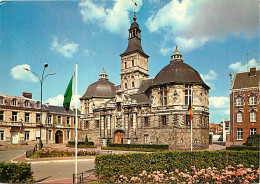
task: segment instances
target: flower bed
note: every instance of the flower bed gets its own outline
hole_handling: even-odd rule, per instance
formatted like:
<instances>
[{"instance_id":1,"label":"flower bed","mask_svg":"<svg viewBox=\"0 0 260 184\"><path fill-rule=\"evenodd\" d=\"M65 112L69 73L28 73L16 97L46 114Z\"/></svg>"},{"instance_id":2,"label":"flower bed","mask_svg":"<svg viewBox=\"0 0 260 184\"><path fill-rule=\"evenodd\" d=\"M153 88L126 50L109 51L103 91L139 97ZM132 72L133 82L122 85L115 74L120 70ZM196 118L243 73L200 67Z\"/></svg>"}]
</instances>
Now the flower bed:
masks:
<instances>
[{"instance_id":1,"label":"flower bed","mask_svg":"<svg viewBox=\"0 0 260 184\"><path fill-rule=\"evenodd\" d=\"M71 157L75 156L75 151L74 149L70 149L52 148L43 148L42 150L36 151L34 155L30 158L38 158L55 157ZM85 150L79 149L77 155L80 156L86 156L97 155L97 151L92 149L93 150Z\"/></svg>"},{"instance_id":2,"label":"flower bed","mask_svg":"<svg viewBox=\"0 0 260 184\"><path fill-rule=\"evenodd\" d=\"M220 170L214 167L213 168L203 169L197 170L193 165L189 171L187 170L184 172L180 172L179 169L174 169L176 170L170 172L166 171L162 172L158 171L153 171L155 172L148 173L144 171L137 176L133 176L128 178L125 175L115 176L112 177L112 182L119 183L155 183L153 182L160 183L186 183L190 184L195 183L220 183L218 184L227 183L259 183L259 178L260 170L258 167L258 171L252 164L249 168L245 168L242 164L238 164L235 168L230 165L224 169Z\"/></svg>"},{"instance_id":3,"label":"flower bed","mask_svg":"<svg viewBox=\"0 0 260 184\"><path fill-rule=\"evenodd\" d=\"M124 175L128 177L132 176L145 170L148 172L158 171L162 172L166 170L167 171L173 171L177 168L182 172L189 169L192 165L199 169L214 167L220 169L225 169L229 165L237 165L241 163L246 167L250 167L250 165L255 165L255 167L259 167L259 152L257 151L194 151L193 152L187 151L165 151L167 152L143 153L119 154L97 155L95 161L95 171L98 177L105 182L109 182L112 176L117 176Z\"/></svg>"}]
</instances>

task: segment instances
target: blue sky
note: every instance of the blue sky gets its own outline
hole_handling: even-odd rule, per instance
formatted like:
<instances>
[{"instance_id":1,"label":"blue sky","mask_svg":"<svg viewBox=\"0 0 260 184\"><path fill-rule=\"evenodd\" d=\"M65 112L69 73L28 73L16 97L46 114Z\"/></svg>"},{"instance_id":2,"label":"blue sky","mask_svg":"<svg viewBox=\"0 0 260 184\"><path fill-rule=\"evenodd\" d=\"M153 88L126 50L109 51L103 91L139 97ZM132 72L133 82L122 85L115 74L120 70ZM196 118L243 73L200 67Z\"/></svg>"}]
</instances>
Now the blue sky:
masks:
<instances>
[{"instance_id":1,"label":"blue sky","mask_svg":"<svg viewBox=\"0 0 260 184\"><path fill-rule=\"evenodd\" d=\"M54 105L62 105L63 95L70 79L76 63L78 63L78 95L82 96L90 84L98 80L99 75L104 67L108 75L110 81L116 84L120 84L120 54L125 51L128 41L128 31L133 15L133 2L129 0L115 0L54 1L0 1L0 79L0 93L20 96L24 91L33 93L33 99L40 100L40 84L32 74L23 70L24 66L41 75L44 63L48 62L49 66L46 70L46 74L55 72L56 75L47 77L44 82L43 100ZM144 50L149 56L149 69L150 77L155 77L158 72L170 62L170 58L177 44L185 63L190 65L200 73L204 81L211 87L210 94L210 122L218 123L225 118L229 118L229 90L230 84L229 73L242 72L253 66L259 67L259 49L258 0L252 0L184 0L180 1L174 0L163 1L157 0L137 0L137 21L142 31L142 45Z\"/></svg>"}]
</instances>

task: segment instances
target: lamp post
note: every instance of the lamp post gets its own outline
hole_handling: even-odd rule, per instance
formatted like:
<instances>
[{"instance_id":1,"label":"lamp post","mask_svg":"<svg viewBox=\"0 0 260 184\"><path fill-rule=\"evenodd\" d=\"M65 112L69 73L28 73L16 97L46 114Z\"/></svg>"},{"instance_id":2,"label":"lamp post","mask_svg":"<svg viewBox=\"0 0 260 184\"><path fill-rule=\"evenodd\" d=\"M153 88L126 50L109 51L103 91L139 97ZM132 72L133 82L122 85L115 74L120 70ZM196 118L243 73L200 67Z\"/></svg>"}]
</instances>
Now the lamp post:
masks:
<instances>
[{"instance_id":1,"label":"lamp post","mask_svg":"<svg viewBox=\"0 0 260 184\"><path fill-rule=\"evenodd\" d=\"M47 62L46 64L45 62L43 72L41 76L41 78L34 72L27 68L24 68L24 70L28 71L35 75L39 80L41 85L41 99L40 114L40 125L37 126L40 127L40 134L39 147L40 151L42 148L41 132L41 130L42 126L43 128L42 117L42 109L43 111L42 106L42 89L44 80L47 76L54 75L57 73L53 73L45 75L44 76L45 70L48 66Z\"/></svg>"}]
</instances>

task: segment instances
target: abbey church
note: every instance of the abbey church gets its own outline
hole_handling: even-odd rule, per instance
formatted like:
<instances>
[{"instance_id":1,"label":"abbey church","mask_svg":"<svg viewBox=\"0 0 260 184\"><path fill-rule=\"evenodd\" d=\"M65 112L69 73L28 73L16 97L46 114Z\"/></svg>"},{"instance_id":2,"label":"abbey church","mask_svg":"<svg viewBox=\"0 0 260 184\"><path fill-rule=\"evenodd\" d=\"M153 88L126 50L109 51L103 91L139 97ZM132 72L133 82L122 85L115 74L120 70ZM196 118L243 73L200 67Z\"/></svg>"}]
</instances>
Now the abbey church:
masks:
<instances>
[{"instance_id":1,"label":"abbey church","mask_svg":"<svg viewBox=\"0 0 260 184\"><path fill-rule=\"evenodd\" d=\"M149 78L148 63L149 56L144 51L141 45L141 30L137 22L136 14L134 12L133 22L130 27L129 32L128 47L121 55L121 85L111 83L107 74L104 69L99 76L99 80L89 85L84 95L80 98L81 104L81 119L83 132L87 135L89 140L95 142L95 144L105 144L108 137L111 142L123 144L168 144L170 149L179 150L191 150L191 132L193 149L207 149L209 146L209 91L210 87L204 83L197 71L183 61L182 56L177 47L169 59L169 64L162 69L154 78ZM188 107L191 100L193 101L193 110L192 133L191 130L191 122Z\"/></svg>"}]
</instances>

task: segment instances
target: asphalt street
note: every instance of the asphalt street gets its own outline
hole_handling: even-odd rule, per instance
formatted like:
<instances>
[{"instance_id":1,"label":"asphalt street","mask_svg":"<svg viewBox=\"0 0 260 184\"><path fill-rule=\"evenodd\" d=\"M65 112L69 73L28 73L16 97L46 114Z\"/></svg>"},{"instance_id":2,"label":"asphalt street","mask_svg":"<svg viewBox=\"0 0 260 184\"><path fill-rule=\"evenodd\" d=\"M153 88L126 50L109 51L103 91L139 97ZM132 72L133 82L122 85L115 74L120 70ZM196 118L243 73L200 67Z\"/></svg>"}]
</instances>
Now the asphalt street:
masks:
<instances>
[{"instance_id":1,"label":"asphalt street","mask_svg":"<svg viewBox=\"0 0 260 184\"><path fill-rule=\"evenodd\" d=\"M27 151L33 149L33 146L26 145L26 146L19 147L15 147L7 148L0 149L0 161L10 162L13 159L22 155Z\"/></svg>"},{"instance_id":2,"label":"asphalt street","mask_svg":"<svg viewBox=\"0 0 260 184\"><path fill-rule=\"evenodd\" d=\"M31 165L34 175L33 173L36 182L44 182L59 179L68 178L72 178L73 173L75 173L75 163L72 161L68 162L64 162L50 163L35 163ZM94 169L94 159L88 159L90 160L82 161L78 161L78 173L84 173L84 176L90 175L93 173Z\"/></svg>"}]
</instances>

